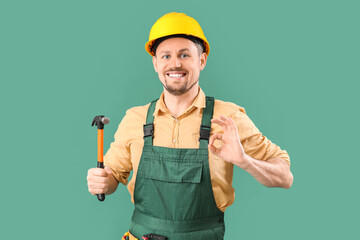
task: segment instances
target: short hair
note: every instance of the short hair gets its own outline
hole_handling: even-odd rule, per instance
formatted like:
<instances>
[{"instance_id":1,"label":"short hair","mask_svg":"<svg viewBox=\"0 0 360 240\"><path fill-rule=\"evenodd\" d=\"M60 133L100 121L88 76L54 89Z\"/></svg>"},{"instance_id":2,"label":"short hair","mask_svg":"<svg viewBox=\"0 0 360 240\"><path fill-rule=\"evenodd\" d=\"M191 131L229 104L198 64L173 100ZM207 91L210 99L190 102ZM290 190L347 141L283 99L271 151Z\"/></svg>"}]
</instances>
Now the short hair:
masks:
<instances>
[{"instance_id":1,"label":"short hair","mask_svg":"<svg viewBox=\"0 0 360 240\"><path fill-rule=\"evenodd\" d=\"M204 42L202 39L195 37L191 35L181 34L173 34L175 35L171 35L163 37L156 39L150 48L150 49L156 56L156 50L157 48L160 44L162 42L165 40L172 38L180 37L181 38L185 38L190 40L195 43L198 49L199 53L200 54L206 51L205 50Z\"/></svg>"}]
</instances>

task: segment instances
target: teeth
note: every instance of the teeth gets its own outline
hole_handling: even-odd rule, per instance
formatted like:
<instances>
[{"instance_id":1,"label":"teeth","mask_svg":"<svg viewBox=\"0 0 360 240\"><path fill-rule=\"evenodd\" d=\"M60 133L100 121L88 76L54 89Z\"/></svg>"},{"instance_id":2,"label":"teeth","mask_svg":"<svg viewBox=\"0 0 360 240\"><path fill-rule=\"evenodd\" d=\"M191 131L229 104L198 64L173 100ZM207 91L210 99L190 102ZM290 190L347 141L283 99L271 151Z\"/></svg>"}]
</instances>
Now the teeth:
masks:
<instances>
[{"instance_id":1,"label":"teeth","mask_svg":"<svg viewBox=\"0 0 360 240\"><path fill-rule=\"evenodd\" d=\"M183 74L169 74L169 76L174 78L178 78L183 76Z\"/></svg>"}]
</instances>

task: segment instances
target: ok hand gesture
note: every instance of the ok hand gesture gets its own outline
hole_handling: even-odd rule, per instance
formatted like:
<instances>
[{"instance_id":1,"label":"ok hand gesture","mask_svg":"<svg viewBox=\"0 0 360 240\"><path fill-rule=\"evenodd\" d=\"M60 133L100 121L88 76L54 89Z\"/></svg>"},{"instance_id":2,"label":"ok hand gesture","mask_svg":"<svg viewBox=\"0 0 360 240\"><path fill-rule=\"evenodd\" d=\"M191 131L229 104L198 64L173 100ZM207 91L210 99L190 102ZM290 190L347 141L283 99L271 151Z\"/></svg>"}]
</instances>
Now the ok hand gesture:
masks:
<instances>
[{"instance_id":1,"label":"ok hand gesture","mask_svg":"<svg viewBox=\"0 0 360 240\"><path fill-rule=\"evenodd\" d=\"M238 130L236 125L232 119L224 116L220 116L220 119L212 119L211 122L218 124L222 127L224 134L217 133L213 134L209 140L209 148L211 152L225 161L236 165L244 169L248 166L247 158L239 138ZM215 140L219 140L223 142L222 147L216 148L213 144Z\"/></svg>"}]
</instances>

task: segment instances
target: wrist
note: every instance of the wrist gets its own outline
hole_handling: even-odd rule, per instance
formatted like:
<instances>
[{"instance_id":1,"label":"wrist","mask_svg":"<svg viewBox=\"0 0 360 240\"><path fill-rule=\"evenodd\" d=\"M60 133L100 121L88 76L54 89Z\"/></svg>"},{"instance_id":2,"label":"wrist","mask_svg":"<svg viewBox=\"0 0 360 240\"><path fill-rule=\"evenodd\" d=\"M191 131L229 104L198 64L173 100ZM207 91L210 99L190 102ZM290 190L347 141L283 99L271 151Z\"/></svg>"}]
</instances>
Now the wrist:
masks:
<instances>
[{"instance_id":1,"label":"wrist","mask_svg":"<svg viewBox=\"0 0 360 240\"><path fill-rule=\"evenodd\" d=\"M244 153L235 164L236 165L246 171L250 167L252 162L252 158L246 154Z\"/></svg>"}]
</instances>

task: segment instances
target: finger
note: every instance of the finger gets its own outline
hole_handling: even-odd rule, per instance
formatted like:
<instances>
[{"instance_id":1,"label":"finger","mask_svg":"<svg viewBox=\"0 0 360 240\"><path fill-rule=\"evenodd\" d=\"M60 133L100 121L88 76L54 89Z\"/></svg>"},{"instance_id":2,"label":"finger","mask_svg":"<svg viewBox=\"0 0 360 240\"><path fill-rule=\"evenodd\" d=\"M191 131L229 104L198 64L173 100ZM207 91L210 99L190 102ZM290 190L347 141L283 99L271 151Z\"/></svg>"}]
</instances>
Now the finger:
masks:
<instances>
[{"instance_id":1,"label":"finger","mask_svg":"<svg viewBox=\"0 0 360 240\"><path fill-rule=\"evenodd\" d=\"M238 129L237 128L235 121L231 118L229 118L229 121L233 129L233 130L237 132Z\"/></svg>"},{"instance_id":2,"label":"finger","mask_svg":"<svg viewBox=\"0 0 360 240\"><path fill-rule=\"evenodd\" d=\"M228 118L222 115L219 116L219 117L222 121L227 122L228 120Z\"/></svg>"},{"instance_id":3,"label":"finger","mask_svg":"<svg viewBox=\"0 0 360 240\"><path fill-rule=\"evenodd\" d=\"M107 177L108 175L108 174L104 169L100 168L93 168L88 171L88 175L94 176L98 176Z\"/></svg>"},{"instance_id":4,"label":"finger","mask_svg":"<svg viewBox=\"0 0 360 240\"><path fill-rule=\"evenodd\" d=\"M101 194L106 192L108 188L108 185L106 184L97 184L91 183L93 184L88 184L88 190L91 194L95 195L96 194Z\"/></svg>"},{"instance_id":5,"label":"finger","mask_svg":"<svg viewBox=\"0 0 360 240\"><path fill-rule=\"evenodd\" d=\"M92 190L100 190L98 189L102 190L105 190L107 188L107 184L101 183L91 183L93 184L89 184L89 188Z\"/></svg>"},{"instance_id":6,"label":"finger","mask_svg":"<svg viewBox=\"0 0 360 240\"><path fill-rule=\"evenodd\" d=\"M216 139L221 140L222 140L223 135L219 133L216 133L212 135L209 140L209 145L212 145Z\"/></svg>"},{"instance_id":7,"label":"finger","mask_svg":"<svg viewBox=\"0 0 360 240\"><path fill-rule=\"evenodd\" d=\"M109 181L108 177L103 177L93 176L89 176L88 179L87 178L89 184L98 183L102 184L104 183L108 183Z\"/></svg>"},{"instance_id":8,"label":"finger","mask_svg":"<svg viewBox=\"0 0 360 240\"><path fill-rule=\"evenodd\" d=\"M112 175L112 171L110 167L106 166L105 166L104 170L109 174L107 175Z\"/></svg>"},{"instance_id":9,"label":"finger","mask_svg":"<svg viewBox=\"0 0 360 240\"><path fill-rule=\"evenodd\" d=\"M219 115L219 118L221 119L216 119L216 124L218 121L222 121L220 122L223 124L217 123L223 127L224 131L228 131L226 130L232 127L232 123L231 118L226 117L222 115Z\"/></svg>"},{"instance_id":10,"label":"finger","mask_svg":"<svg viewBox=\"0 0 360 240\"><path fill-rule=\"evenodd\" d=\"M231 126L235 125L235 124L231 117L227 117L220 115L220 119L228 126L230 127Z\"/></svg>"},{"instance_id":11,"label":"finger","mask_svg":"<svg viewBox=\"0 0 360 240\"><path fill-rule=\"evenodd\" d=\"M219 149L212 145L209 145L209 148L211 152L217 156L221 155L220 154L221 149Z\"/></svg>"},{"instance_id":12,"label":"finger","mask_svg":"<svg viewBox=\"0 0 360 240\"><path fill-rule=\"evenodd\" d=\"M224 126L226 125L225 122L219 119L212 119L211 122L214 123L218 124L223 127Z\"/></svg>"}]
</instances>

